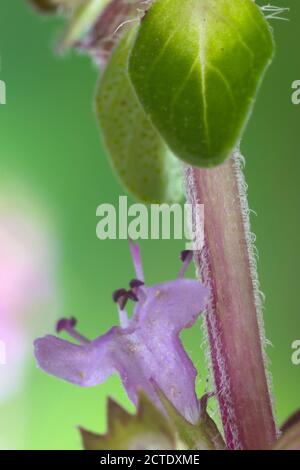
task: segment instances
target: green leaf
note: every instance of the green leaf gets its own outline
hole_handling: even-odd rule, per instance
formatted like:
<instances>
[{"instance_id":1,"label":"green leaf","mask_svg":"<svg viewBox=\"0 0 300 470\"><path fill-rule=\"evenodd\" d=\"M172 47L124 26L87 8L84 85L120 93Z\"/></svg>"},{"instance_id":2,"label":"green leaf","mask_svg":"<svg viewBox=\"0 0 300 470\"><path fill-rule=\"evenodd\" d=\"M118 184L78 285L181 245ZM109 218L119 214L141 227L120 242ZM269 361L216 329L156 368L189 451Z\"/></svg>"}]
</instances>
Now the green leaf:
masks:
<instances>
[{"instance_id":1,"label":"green leaf","mask_svg":"<svg viewBox=\"0 0 300 470\"><path fill-rule=\"evenodd\" d=\"M224 450L226 447L223 439L216 425L207 412L206 407L206 395L200 400L201 410L201 415L198 423L194 425L190 423L183 417L179 414L177 410L161 390L157 388L157 392L171 422L176 430L179 441L182 442L184 448L191 450Z\"/></svg>"},{"instance_id":2,"label":"green leaf","mask_svg":"<svg viewBox=\"0 0 300 470\"><path fill-rule=\"evenodd\" d=\"M136 415L132 415L128 413L115 402L109 398L108 405L108 432L103 435L98 435L80 428L84 449L89 450L169 450L176 449L176 445L175 434L166 418L157 410L151 402L144 394L140 394L138 407Z\"/></svg>"},{"instance_id":3,"label":"green leaf","mask_svg":"<svg viewBox=\"0 0 300 470\"><path fill-rule=\"evenodd\" d=\"M128 58L136 33L136 27L126 33L113 53L100 80L96 97L96 109L102 133L107 149L110 162L116 174L123 185L128 191L142 201L158 203L165 202L178 202L183 198L182 179L182 165L170 151L146 115L138 100L128 77L127 66Z\"/></svg>"},{"instance_id":4,"label":"green leaf","mask_svg":"<svg viewBox=\"0 0 300 470\"><path fill-rule=\"evenodd\" d=\"M101 435L92 433L81 428L80 430L84 449L89 450L137 450L141 449L148 450L188 450L225 450L225 443L215 424L206 411L207 395L200 400L201 413L199 421L195 426L185 420L160 389L155 387L166 413L164 414L156 408L144 393L140 393L136 415L131 415L112 399L108 399L108 429L106 434Z\"/></svg>"},{"instance_id":5,"label":"green leaf","mask_svg":"<svg viewBox=\"0 0 300 470\"><path fill-rule=\"evenodd\" d=\"M129 63L130 77L139 98L146 112L169 146L178 157L192 165L207 167L216 165L224 161L238 144L252 108L263 75L272 58L274 46L272 33L261 11L252 0L156 0L143 18L131 55Z\"/></svg>"}]
</instances>

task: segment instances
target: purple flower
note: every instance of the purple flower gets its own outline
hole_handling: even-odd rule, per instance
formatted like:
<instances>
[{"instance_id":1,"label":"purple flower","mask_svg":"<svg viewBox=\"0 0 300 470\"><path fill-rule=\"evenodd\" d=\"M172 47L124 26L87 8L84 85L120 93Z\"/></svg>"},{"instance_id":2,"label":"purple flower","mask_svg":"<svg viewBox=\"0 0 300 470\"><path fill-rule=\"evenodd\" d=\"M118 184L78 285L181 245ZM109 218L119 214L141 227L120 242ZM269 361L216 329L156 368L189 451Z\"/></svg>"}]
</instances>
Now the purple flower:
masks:
<instances>
[{"instance_id":1,"label":"purple flower","mask_svg":"<svg viewBox=\"0 0 300 470\"><path fill-rule=\"evenodd\" d=\"M177 279L152 286L145 286L139 247L131 242L130 247L137 278L130 282L128 290L120 289L112 295L118 306L121 326L115 326L106 333L92 341L88 341L75 330L76 319L60 320L57 326L58 331L66 330L79 344L75 344L50 335L35 341L35 353L39 367L48 373L80 386L94 386L103 382L114 372L118 372L130 399L136 404L138 391L143 390L157 406L161 407L160 401L156 393L156 385L161 389L181 414L191 423L196 423L199 417L199 405L195 391L196 370L181 343L179 335L182 330L191 326L205 307L209 292L199 281L182 278L193 256L185 251L182 257L183 265ZM129 299L136 302L132 318L128 318L125 307Z\"/></svg>"}]
</instances>

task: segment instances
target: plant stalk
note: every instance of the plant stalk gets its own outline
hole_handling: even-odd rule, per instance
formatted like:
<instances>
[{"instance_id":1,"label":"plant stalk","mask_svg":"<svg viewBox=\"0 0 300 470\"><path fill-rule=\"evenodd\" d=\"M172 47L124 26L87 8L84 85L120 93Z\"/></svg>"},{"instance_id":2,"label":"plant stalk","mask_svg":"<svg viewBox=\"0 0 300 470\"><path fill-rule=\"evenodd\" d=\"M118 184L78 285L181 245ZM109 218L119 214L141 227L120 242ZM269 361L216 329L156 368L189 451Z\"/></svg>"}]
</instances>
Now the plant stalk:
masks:
<instances>
[{"instance_id":1,"label":"plant stalk","mask_svg":"<svg viewBox=\"0 0 300 470\"><path fill-rule=\"evenodd\" d=\"M204 248L193 255L198 275L210 289L211 296L206 315L207 336L209 344L211 365L216 395L218 400L226 441L228 449L269 449L276 439L276 430L266 366L265 339L262 317L262 304L257 275L256 261L252 236L250 230L249 211L246 193L246 186L242 170L242 157L237 150L229 160L222 165L212 169L186 167L186 183L187 199L193 206L194 220L202 220L196 216L197 204L204 204L205 221L204 226Z\"/></svg>"}]
</instances>

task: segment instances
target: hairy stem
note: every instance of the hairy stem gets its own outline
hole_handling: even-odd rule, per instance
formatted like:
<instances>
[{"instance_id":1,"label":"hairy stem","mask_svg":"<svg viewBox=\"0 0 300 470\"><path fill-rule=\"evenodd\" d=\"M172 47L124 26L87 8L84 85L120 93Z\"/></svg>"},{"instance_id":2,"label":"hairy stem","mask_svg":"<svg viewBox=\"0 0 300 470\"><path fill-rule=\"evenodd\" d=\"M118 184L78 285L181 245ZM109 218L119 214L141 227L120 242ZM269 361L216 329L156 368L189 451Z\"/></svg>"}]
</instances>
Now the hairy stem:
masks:
<instances>
[{"instance_id":1,"label":"hairy stem","mask_svg":"<svg viewBox=\"0 0 300 470\"><path fill-rule=\"evenodd\" d=\"M196 204L204 204L205 218L204 228L205 236L205 246L201 252L195 252L194 260L198 274L211 290L211 297L206 316L207 333L210 349L211 367L228 449L268 449L276 439L276 429L273 413L268 381L266 374L265 343L262 319L260 295L257 276L256 263L250 230L249 215L244 178L241 167L241 157L238 151L222 166L212 169L186 168L186 187L188 200L196 208Z\"/></svg>"}]
</instances>

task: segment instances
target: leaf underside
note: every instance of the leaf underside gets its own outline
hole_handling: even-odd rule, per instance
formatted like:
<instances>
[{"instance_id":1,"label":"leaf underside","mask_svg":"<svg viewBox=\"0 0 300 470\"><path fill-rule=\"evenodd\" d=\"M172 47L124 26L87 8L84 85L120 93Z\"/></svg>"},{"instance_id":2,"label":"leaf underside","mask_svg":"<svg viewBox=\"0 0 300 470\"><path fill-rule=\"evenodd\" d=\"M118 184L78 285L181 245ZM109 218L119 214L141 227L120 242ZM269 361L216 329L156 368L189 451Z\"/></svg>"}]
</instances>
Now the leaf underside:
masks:
<instances>
[{"instance_id":1,"label":"leaf underside","mask_svg":"<svg viewBox=\"0 0 300 470\"><path fill-rule=\"evenodd\" d=\"M96 111L99 121L104 141L106 145L110 162L116 174L123 185L127 190L141 201L157 203L166 202L179 202L183 199L182 176L182 165L169 149L153 126L140 104L128 77L127 67L129 54L136 34L136 27L126 33L113 53L99 82L96 97Z\"/></svg>"}]
</instances>

